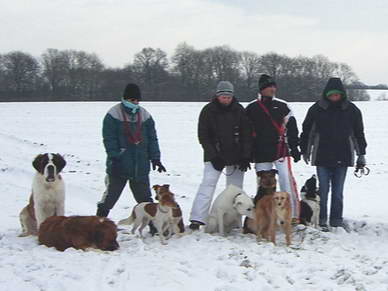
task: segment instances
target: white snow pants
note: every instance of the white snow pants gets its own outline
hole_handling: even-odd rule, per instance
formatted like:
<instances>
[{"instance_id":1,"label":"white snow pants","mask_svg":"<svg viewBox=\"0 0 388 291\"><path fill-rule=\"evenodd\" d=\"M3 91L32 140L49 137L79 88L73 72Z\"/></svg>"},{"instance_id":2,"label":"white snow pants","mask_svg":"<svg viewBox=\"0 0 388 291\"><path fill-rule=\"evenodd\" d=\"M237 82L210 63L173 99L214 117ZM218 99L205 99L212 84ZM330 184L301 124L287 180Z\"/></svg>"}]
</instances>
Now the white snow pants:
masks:
<instances>
[{"instance_id":1,"label":"white snow pants","mask_svg":"<svg viewBox=\"0 0 388 291\"><path fill-rule=\"evenodd\" d=\"M221 171L215 170L211 162L205 162L204 172L202 181L199 187L198 191L194 200L191 212L190 221L197 221L206 224L209 213L209 211L215 190L221 174ZM226 177L226 184L227 186L231 184L241 188L243 187L244 174L245 173L238 169L238 166L226 166L224 170Z\"/></svg>"},{"instance_id":2,"label":"white snow pants","mask_svg":"<svg viewBox=\"0 0 388 291\"><path fill-rule=\"evenodd\" d=\"M259 163L255 163L255 168L256 172L261 171L266 171L271 170L275 166L278 171L278 178L280 189L280 191L284 192L288 192L290 195L291 204L292 212L292 218L299 218L299 207L300 199L297 187L296 182L292 173L292 168L291 157L287 157L280 159L273 162Z\"/></svg>"}]
</instances>

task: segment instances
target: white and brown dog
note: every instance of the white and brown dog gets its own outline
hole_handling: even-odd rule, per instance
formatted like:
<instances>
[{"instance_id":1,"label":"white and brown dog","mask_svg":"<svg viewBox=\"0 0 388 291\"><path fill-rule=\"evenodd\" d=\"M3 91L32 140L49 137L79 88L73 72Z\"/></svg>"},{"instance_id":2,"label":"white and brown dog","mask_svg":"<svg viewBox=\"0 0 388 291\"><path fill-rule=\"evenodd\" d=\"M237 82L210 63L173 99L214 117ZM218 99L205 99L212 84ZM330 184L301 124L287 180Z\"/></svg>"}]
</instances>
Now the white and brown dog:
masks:
<instances>
[{"instance_id":1,"label":"white and brown dog","mask_svg":"<svg viewBox=\"0 0 388 291\"><path fill-rule=\"evenodd\" d=\"M242 216L244 215L254 219L254 204L251 198L240 188L234 185L229 185L225 190L218 195L213 204L205 229L205 233L215 233L217 232L224 236L234 228L242 228Z\"/></svg>"},{"instance_id":2,"label":"white and brown dog","mask_svg":"<svg viewBox=\"0 0 388 291\"><path fill-rule=\"evenodd\" d=\"M130 225L133 224L132 235L140 225L139 232L140 236L143 237L142 230L152 221L158 232L162 244L166 244L165 237L164 233L167 233L167 240L174 233L178 234L180 231L176 223L172 225L173 209L177 209L177 203L175 202L174 195L168 192L160 195L159 198L159 203L147 202L140 203L135 206L132 212L131 216L126 219L119 221L119 225L126 224Z\"/></svg>"},{"instance_id":3,"label":"white and brown dog","mask_svg":"<svg viewBox=\"0 0 388 291\"><path fill-rule=\"evenodd\" d=\"M37 235L40 224L47 218L55 215L60 216L64 216L65 190L65 185L60 173L67 163L60 154L46 153L37 156L34 160L32 164L37 171L33 179L32 188L32 192L30 196L29 203L20 213L20 220L22 228L22 234L19 236Z\"/></svg>"},{"instance_id":4,"label":"white and brown dog","mask_svg":"<svg viewBox=\"0 0 388 291\"><path fill-rule=\"evenodd\" d=\"M176 207L173 208L171 214L171 224L170 231L175 231L177 226L179 230L179 233L183 233L185 232L185 228L181 209L178 203L176 201ZM170 191L170 185L166 184L162 185L154 185L153 188L156 194L155 198L156 200L160 200L163 195L173 195L175 200L175 195L171 192Z\"/></svg>"}]
</instances>

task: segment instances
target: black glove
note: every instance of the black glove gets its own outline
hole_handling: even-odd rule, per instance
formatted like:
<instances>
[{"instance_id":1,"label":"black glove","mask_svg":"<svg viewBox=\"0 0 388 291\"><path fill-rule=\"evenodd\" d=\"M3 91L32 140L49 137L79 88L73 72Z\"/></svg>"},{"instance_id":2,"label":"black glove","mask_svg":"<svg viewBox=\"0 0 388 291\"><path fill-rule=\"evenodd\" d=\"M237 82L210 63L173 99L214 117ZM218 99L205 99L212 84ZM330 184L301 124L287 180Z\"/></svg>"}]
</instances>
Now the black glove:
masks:
<instances>
[{"instance_id":1,"label":"black glove","mask_svg":"<svg viewBox=\"0 0 388 291\"><path fill-rule=\"evenodd\" d=\"M243 171L241 172L246 172L249 168L249 170L251 169L250 160L251 159L247 159L245 158L240 161L238 167L239 165L239 170Z\"/></svg>"},{"instance_id":2,"label":"black glove","mask_svg":"<svg viewBox=\"0 0 388 291\"><path fill-rule=\"evenodd\" d=\"M291 155L293 158L295 163L296 163L301 160L301 153L298 148L293 149L291 151Z\"/></svg>"},{"instance_id":3,"label":"black glove","mask_svg":"<svg viewBox=\"0 0 388 291\"><path fill-rule=\"evenodd\" d=\"M160 160L153 160L151 161L152 165L152 169L154 170L158 169L157 170L159 173L166 172L166 168L163 166Z\"/></svg>"},{"instance_id":4,"label":"black glove","mask_svg":"<svg viewBox=\"0 0 388 291\"><path fill-rule=\"evenodd\" d=\"M366 166L366 162L365 155L359 155L357 160L356 163L356 168L359 169L364 168Z\"/></svg>"},{"instance_id":5,"label":"black glove","mask_svg":"<svg viewBox=\"0 0 388 291\"><path fill-rule=\"evenodd\" d=\"M225 166L225 163L223 159L219 157L217 157L212 160L211 161L212 164L214 169L218 171L222 171Z\"/></svg>"},{"instance_id":6,"label":"black glove","mask_svg":"<svg viewBox=\"0 0 388 291\"><path fill-rule=\"evenodd\" d=\"M119 158L117 157L115 157L111 159L111 172L113 176L120 176L121 174L121 162Z\"/></svg>"}]
</instances>

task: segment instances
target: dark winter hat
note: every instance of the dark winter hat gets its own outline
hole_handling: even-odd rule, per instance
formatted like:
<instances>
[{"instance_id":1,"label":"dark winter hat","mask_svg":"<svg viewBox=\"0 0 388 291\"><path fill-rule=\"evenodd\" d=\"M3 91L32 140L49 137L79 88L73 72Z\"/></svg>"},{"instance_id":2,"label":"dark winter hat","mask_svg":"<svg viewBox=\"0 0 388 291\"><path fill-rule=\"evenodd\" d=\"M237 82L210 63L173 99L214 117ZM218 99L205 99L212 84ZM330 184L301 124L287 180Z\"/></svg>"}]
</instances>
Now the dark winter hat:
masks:
<instances>
[{"instance_id":1,"label":"dark winter hat","mask_svg":"<svg viewBox=\"0 0 388 291\"><path fill-rule=\"evenodd\" d=\"M123 98L126 99L134 99L141 100L142 98L140 89L136 84L130 83L129 82L126 87L123 94Z\"/></svg>"},{"instance_id":2,"label":"dark winter hat","mask_svg":"<svg viewBox=\"0 0 388 291\"><path fill-rule=\"evenodd\" d=\"M216 92L216 96L226 95L229 96L234 96L234 87L232 83L228 81L220 81L217 86Z\"/></svg>"},{"instance_id":3,"label":"dark winter hat","mask_svg":"<svg viewBox=\"0 0 388 291\"><path fill-rule=\"evenodd\" d=\"M342 82L340 78L333 77L329 79L323 92L323 97L326 98L331 95L334 94L340 94L344 97L342 98L346 98L346 91Z\"/></svg>"},{"instance_id":4,"label":"dark winter hat","mask_svg":"<svg viewBox=\"0 0 388 291\"><path fill-rule=\"evenodd\" d=\"M266 74L262 74L259 79L259 89L260 91L266 88L271 86L275 86L276 87L277 85L274 79L270 76Z\"/></svg>"}]
</instances>

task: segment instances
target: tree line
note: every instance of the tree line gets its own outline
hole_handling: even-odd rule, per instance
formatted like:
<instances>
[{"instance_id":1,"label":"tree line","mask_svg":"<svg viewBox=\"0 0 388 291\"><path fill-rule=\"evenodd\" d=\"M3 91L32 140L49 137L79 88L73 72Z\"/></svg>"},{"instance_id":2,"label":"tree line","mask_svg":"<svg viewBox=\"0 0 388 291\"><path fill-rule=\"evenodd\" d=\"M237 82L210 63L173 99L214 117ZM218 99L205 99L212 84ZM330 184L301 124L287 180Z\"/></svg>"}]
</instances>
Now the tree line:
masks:
<instances>
[{"instance_id":1,"label":"tree line","mask_svg":"<svg viewBox=\"0 0 388 291\"><path fill-rule=\"evenodd\" d=\"M278 82L278 97L290 101L313 101L320 98L324 86L330 76L341 77L346 86L363 85L356 74L348 64L332 62L327 57L320 55L309 57L302 56L292 57L271 52L262 55L248 51L238 51L226 46L218 46L200 50L185 43L180 43L170 58L165 51L158 48L144 48L134 56L132 61L120 68L107 67L96 54L77 50L46 49L38 58L22 51L13 51L0 55L0 101L87 101L118 100L122 95L123 89L128 82L135 82L141 87L144 100L161 101L208 101L214 94L214 89L219 80L229 80L234 84L236 96L242 101L250 101L257 95L259 75L263 73L271 74ZM347 90L351 100L370 100L366 90Z\"/></svg>"}]
</instances>

